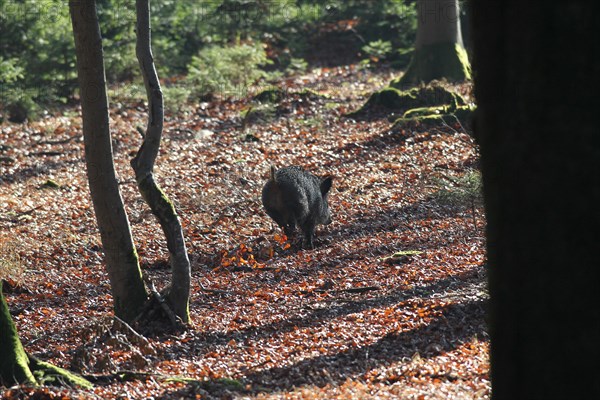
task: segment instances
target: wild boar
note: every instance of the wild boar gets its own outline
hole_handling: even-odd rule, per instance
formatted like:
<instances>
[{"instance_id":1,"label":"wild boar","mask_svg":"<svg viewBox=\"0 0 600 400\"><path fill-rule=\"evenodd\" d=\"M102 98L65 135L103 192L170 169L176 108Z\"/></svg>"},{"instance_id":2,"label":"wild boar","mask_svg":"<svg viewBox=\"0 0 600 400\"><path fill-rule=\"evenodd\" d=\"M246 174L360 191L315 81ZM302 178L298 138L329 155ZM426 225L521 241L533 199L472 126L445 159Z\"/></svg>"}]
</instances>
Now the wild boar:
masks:
<instances>
[{"instance_id":1,"label":"wild boar","mask_svg":"<svg viewBox=\"0 0 600 400\"><path fill-rule=\"evenodd\" d=\"M298 166L285 167L277 170L271 165L269 179L264 186L262 192L262 201L267 213L279 226L283 228L286 236L291 237L294 233L296 225L300 227L304 235L302 246L310 249L314 248L313 240L316 224L331 224L331 217L328 202L328 195L332 185L332 178L328 176L322 179Z\"/></svg>"}]
</instances>

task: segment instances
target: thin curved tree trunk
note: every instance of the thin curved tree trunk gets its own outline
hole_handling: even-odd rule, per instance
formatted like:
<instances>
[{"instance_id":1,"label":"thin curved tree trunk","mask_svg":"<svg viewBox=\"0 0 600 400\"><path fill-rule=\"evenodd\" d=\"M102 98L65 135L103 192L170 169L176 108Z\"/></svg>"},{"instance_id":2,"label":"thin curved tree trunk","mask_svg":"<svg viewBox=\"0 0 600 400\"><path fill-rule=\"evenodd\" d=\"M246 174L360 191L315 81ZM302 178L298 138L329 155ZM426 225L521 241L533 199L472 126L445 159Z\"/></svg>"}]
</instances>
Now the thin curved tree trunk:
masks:
<instances>
[{"instance_id":1,"label":"thin curved tree trunk","mask_svg":"<svg viewBox=\"0 0 600 400\"><path fill-rule=\"evenodd\" d=\"M173 204L155 182L153 175L153 168L159 149L162 134L164 114L163 103L163 96L154 63L151 48L150 21L149 0L136 0L137 22L136 28L137 34L136 52L144 80L148 100L149 118L145 137L143 143L135 157L131 161L131 165L135 172L137 184L140 192L154 214L158 219L166 238L172 272L172 280L171 285L167 292L167 298L176 315L185 323L189 322L190 265L181 225Z\"/></svg>"},{"instance_id":2,"label":"thin curved tree trunk","mask_svg":"<svg viewBox=\"0 0 600 400\"><path fill-rule=\"evenodd\" d=\"M69 2L75 43L82 112L85 153L88 180L94 209L102 241L113 298L115 315L126 321L132 321L142 310L147 298L136 250L133 243L130 227L119 190L113 162L113 156L109 126L108 105L103 57L102 40L96 10L96 3L92 0Z\"/></svg>"},{"instance_id":3,"label":"thin curved tree trunk","mask_svg":"<svg viewBox=\"0 0 600 400\"><path fill-rule=\"evenodd\" d=\"M445 78L451 81L463 81L471 77L469 60L462 39L458 0L419 0L417 4L418 24L415 51L405 74L399 79L392 82L391 86L401 89L423 82L427 83L432 80Z\"/></svg>"}]
</instances>

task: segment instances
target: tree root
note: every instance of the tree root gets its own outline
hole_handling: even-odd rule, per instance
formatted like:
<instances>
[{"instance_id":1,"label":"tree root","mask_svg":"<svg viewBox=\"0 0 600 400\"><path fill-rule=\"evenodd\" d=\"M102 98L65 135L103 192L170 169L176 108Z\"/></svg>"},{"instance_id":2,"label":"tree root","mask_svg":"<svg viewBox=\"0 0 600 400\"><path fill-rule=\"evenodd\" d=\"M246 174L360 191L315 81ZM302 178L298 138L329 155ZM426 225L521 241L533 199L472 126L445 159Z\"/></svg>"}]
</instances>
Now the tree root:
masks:
<instances>
[{"instance_id":1,"label":"tree root","mask_svg":"<svg viewBox=\"0 0 600 400\"><path fill-rule=\"evenodd\" d=\"M33 356L28 354L29 367L34 376L37 383L42 385L53 384L61 386L77 386L89 389L93 387L93 384L88 380L80 376L49 363L40 360Z\"/></svg>"}]
</instances>

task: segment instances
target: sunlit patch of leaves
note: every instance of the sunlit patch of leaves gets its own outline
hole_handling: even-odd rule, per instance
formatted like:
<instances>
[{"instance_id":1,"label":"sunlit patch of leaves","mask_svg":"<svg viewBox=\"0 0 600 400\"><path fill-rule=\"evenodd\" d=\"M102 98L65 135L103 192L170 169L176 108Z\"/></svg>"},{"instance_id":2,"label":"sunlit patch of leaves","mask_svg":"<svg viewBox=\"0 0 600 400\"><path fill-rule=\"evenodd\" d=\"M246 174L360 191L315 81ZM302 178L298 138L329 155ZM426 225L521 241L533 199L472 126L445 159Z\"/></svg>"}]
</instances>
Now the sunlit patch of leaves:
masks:
<instances>
[{"instance_id":1,"label":"sunlit patch of leaves","mask_svg":"<svg viewBox=\"0 0 600 400\"><path fill-rule=\"evenodd\" d=\"M0 280L5 280L12 286L23 283L23 267L21 263L21 258L18 249L18 245L15 241L15 238L10 238L7 236L0 236Z\"/></svg>"},{"instance_id":2,"label":"sunlit patch of leaves","mask_svg":"<svg viewBox=\"0 0 600 400\"><path fill-rule=\"evenodd\" d=\"M255 268L264 268L264 264L257 262L253 253L253 248L248 246L242 242L235 251L231 252L223 249L221 256L220 268L235 268L233 269L248 268L250 269Z\"/></svg>"},{"instance_id":3,"label":"sunlit patch of leaves","mask_svg":"<svg viewBox=\"0 0 600 400\"><path fill-rule=\"evenodd\" d=\"M220 262L216 268L224 268L236 271L241 271L255 269L264 269L266 265L258 260L267 260L271 259L279 252L290 249L291 245L286 235L282 234L275 234L272 242L262 240L254 247L247 244L243 243L238 246L233 250L222 250L220 257Z\"/></svg>"},{"instance_id":4,"label":"sunlit patch of leaves","mask_svg":"<svg viewBox=\"0 0 600 400\"><path fill-rule=\"evenodd\" d=\"M281 244L282 249L285 250L289 249L291 246L291 245L288 240L288 237L284 234L276 234L274 235L274 239L280 246Z\"/></svg>"}]
</instances>

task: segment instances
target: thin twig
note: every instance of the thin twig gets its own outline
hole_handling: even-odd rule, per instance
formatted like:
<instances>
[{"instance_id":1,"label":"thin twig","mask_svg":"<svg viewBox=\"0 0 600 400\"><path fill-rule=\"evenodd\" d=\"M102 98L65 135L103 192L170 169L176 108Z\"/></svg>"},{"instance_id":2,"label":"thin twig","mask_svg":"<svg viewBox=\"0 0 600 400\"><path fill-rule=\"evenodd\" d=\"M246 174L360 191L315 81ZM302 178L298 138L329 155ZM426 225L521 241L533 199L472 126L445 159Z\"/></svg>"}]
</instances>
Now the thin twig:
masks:
<instances>
[{"instance_id":1,"label":"thin twig","mask_svg":"<svg viewBox=\"0 0 600 400\"><path fill-rule=\"evenodd\" d=\"M129 324L118 317L114 315L114 321L120 325L120 327L124 327L129 333L135 337L135 338L143 343L148 343L148 340L143 336L133 329Z\"/></svg>"},{"instance_id":2,"label":"thin twig","mask_svg":"<svg viewBox=\"0 0 600 400\"><path fill-rule=\"evenodd\" d=\"M79 135L75 135L70 137L66 139L58 140L43 140L33 144L36 145L42 145L47 144L51 145L64 144L68 143L73 140L79 138Z\"/></svg>"},{"instance_id":3,"label":"thin twig","mask_svg":"<svg viewBox=\"0 0 600 400\"><path fill-rule=\"evenodd\" d=\"M164 298L157 290L153 282L146 276L144 276L144 280L148 286L151 294L156 300L165 312L169 318L171 322L174 327L179 327L180 325L178 322L177 317L167 304Z\"/></svg>"}]
</instances>

